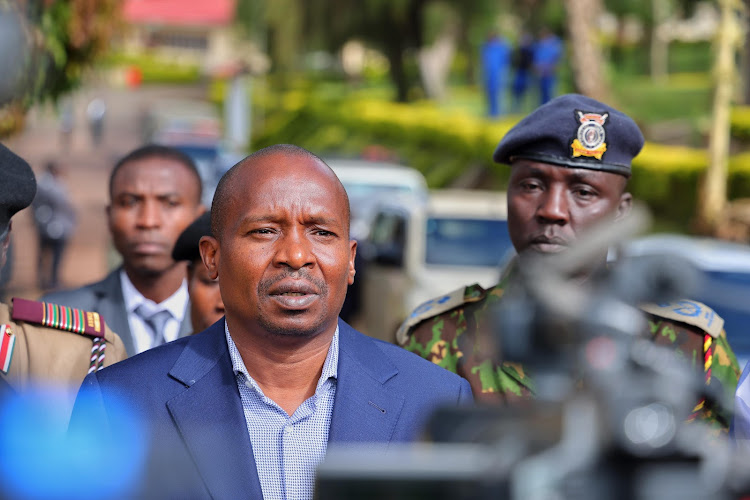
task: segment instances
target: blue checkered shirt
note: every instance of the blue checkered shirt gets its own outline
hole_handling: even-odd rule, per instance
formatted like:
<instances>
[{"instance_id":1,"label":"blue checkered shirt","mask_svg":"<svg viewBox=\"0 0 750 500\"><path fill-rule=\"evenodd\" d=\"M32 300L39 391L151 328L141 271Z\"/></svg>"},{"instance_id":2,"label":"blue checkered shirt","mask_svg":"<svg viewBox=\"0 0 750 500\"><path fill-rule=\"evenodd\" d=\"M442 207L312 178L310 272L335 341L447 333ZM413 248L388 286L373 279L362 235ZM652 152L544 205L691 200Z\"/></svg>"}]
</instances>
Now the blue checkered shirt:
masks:
<instances>
[{"instance_id":1,"label":"blue checkered shirt","mask_svg":"<svg viewBox=\"0 0 750 500\"><path fill-rule=\"evenodd\" d=\"M262 390L249 374L225 323L225 334L240 395L263 496L267 500L285 499L292 500L313 498L315 469L325 456L336 387L339 348L338 347L339 331L337 327L327 354L315 394L302 403L291 417L272 400L265 396Z\"/></svg>"}]
</instances>

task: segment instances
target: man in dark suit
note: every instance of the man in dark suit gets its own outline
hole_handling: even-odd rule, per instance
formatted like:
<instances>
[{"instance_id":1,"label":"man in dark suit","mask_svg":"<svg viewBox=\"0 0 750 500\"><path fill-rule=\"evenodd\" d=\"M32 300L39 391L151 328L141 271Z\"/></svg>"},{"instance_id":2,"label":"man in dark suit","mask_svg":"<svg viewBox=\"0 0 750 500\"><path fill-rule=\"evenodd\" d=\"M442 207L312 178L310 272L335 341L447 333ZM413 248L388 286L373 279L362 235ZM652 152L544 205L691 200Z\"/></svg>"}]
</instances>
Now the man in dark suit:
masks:
<instances>
[{"instance_id":1,"label":"man in dark suit","mask_svg":"<svg viewBox=\"0 0 750 500\"><path fill-rule=\"evenodd\" d=\"M127 155L116 164L111 174L109 183L110 203L107 209L108 223L115 247L122 257L122 266L111 273L101 281L76 289L46 294L42 300L97 312L102 315L109 326L121 336L129 356L188 334L193 330L187 310L189 305L186 278L186 263L174 261L170 255L175 242L183 230L206 209L201 205L202 184L194 163L188 156L173 148L157 145L148 145L137 149Z\"/></svg>"},{"instance_id":2,"label":"man in dark suit","mask_svg":"<svg viewBox=\"0 0 750 500\"><path fill-rule=\"evenodd\" d=\"M315 468L325 454L328 442L390 443L414 440L436 406L468 403L473 399L467 381L393 345L364 336L338 318L348 286L353 282L356 241L349 239L350 208L345 190L331 169L314 154L292 145L276 145L257 152L233 167L220 181L214 197L211 216L213 236L204 236L200 243L202 259L212 279L218 278L227 315L205 331L144 353L85 378L78 401L94 401L92 415L77 402L73 420L73 427L107 422L119 400L133 406L136 418L151 428L145 439L151 446L151 465L147 470L146 491L168 496L227 498L312 498Z\"/></svg>"}]
</instances>

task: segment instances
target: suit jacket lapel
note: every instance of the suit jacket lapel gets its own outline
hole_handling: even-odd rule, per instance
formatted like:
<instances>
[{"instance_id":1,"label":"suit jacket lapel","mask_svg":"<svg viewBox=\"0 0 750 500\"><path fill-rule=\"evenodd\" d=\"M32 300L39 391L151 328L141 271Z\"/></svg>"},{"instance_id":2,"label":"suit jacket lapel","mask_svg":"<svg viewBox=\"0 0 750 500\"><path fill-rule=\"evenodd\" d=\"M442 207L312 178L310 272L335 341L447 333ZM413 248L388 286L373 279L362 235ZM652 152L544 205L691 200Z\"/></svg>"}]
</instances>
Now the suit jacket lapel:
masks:
<instances>
[{"instance_id":1,"label":"suit jacket lapel","mask_svg":"<svg viewBox=\"0 0 750 500\"><path fill-rule=\"evenodd\" d=\"M206 331L192 338L170 372L171 376L186 385L186 390L167 402L168 409L213 498L232 498L238 495L247 498L263 498L240 398L224 335L224 321L215 324Z\"/></svg>"},{"instance_id":2,"label":"suit jacket lapel","mask_svg":"<svg viewBox=\"0 0 750 500\"><path fill-rule=\"evenodd\" d=\"M95 287L95 292L98 304L96 309L104 319L111 330L118 334L121 338L129 357L135 355L135 347L127 316L120 278L120 272L121 268L117 268L111 273Z\"/></svg>"},{"instance_id":3,"label":"suit jacket lapel","mask_svg":"<svg viewBox=\"0 0 750 500\"><path fill-rule=\"evenodd\" d=\"M404 403L404 398L385 387L385 383L391 378L397 375L398 370L371 339L357 332L344 322L339 319L339 362L336 394L329 434L329 442L373 442L386 443L390 441Z\"/></svg>"}]
</instances>

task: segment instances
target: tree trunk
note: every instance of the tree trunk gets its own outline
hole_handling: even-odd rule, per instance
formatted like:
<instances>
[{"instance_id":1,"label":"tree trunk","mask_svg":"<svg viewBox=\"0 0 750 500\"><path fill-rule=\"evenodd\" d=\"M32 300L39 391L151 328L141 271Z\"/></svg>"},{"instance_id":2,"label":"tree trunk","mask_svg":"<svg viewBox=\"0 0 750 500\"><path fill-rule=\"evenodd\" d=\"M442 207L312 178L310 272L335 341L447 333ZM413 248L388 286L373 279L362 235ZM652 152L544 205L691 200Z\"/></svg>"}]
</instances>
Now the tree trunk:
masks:
<instances>
[{"instance_id":1,"label":"tree trunk","mask_svg":"<svg viewBox=\"0 0 750 500\"><path fill-rule=\"evenodd\" d=\"M567 27L569 35L571 54L571 64L577 91L592 98L606 102L610 100L610 91L603 74L604 62L600 48L596 39L597 29L596 22L602 10L601 0L565 0L566 16Z\"/></svg>"},{"instance_id":2,"label":"tree trunk","mask_svg":"<svg viewBox=\"0 0 750 500\"><path fill-rule=\"evenodd\" d=\"M727 200L727 169L730 141L730 115L732 100L737 73L735 58L737 48L743 43L742 30L739 23L738 8L742 7L738 0L719 0L721 11L721 18L718 34L716 59L714 71L715 87L711 128L709 142L709 165L701 187L697 215L698 229L702 232L713 233L718 223Z\"/></svg>"},{"instance_id":3,"label":"tree trunk","mask_svg":"<svg viewBox=\"0 0 750 500\"><path fill-rule=\"evenodd\" d=\"M742 65L741 69L742 79L742 94L743 104L750 105L750 30L746 26L745 33L745 38L742 53ZM744 0L743 2L746 15L747 16L750 11L750 0Z\"/></svg>"},{"instance_id":4,"label":"tree trunk","mask_svg":"<svg viewBox=\"0 0 750 500\"><path fill-rule=\"evenodd\" d=\"M442 32L431 46L420 48L418 54L418 63L422 84L428 97L433 99L440 100L444 98L446 94L447 82L456 48L458 32L457 22L447 23Z\"/></svg>"},{"instance_id":5,"label":"tree trunk","mask_svg":"<svg viewBox=\"0 0 750 500\"><path fill-rule=\"evenodd\" d=\"M388 40L385 52L390 66L389 75L396 89L396 102L408 102L408 96L409 84L406 73L404 62L404 48L399 38L394 36Z\"/></svg>"},{"instance_id":6,"label":"tree trunk","mask_svg":"<svg viewBox=\"0 0 750 500\"><path fill-rule=\"evenodd\" d=\"M668 71L668 47L669 41L666 35L660 27L668 15L669 5L667 0L652 0L652 7L653 21L650 52L650 62L651 76L653 83L663 83L666 78Z\"/></svg>"}]
</instances>

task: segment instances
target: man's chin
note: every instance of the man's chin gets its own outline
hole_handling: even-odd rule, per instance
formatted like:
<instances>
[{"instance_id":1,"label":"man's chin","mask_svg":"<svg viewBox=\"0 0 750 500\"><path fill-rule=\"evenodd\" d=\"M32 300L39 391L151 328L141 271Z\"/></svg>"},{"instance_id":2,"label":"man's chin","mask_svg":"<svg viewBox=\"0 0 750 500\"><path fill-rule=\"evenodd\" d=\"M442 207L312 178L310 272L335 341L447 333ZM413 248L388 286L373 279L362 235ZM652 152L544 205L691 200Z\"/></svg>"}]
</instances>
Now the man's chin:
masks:
<instances>
[{"instance_id":1,"label":"man's chin","mask_svg":"<svg viewBox=\"0 0 750 500\"><path fill-rule=\"evenodd\" d=\"M279 320L275 318L271 320L267 318L261 318L260 323L264 330L269 334L275 337L290 339L304 339L313 338L327 330L326 325L324 321L310 321L309 318L304 318L301 313L295 317L289 317Z\"/></svg>"},{"instance_id":2,"label":"man's chin","mask_svg":"<svg viewBox=\"0 0 750 500\"><path fill-rule=\"evenodd\" d=\"M155 278L160 276L173 268L177 263L171 260L172 259L167 260L163 258L150 258L145 258L133 259L125 265L126 268L139 276Z\"/></svg>"}]
</instances>

